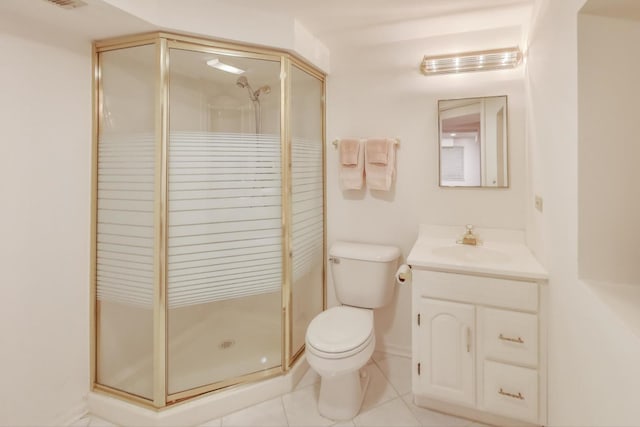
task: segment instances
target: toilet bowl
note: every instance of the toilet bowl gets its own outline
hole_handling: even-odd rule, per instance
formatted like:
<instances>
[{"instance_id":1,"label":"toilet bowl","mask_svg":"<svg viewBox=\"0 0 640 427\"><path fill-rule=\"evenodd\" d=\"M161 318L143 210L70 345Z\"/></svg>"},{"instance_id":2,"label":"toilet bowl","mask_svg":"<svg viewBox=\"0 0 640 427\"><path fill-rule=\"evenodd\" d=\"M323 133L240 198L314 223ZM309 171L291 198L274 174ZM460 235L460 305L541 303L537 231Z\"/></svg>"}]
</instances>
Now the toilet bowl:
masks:
<instances>
[{"instance_id":1,"label":"toilet bowl","mask_svg":"<svg viewBox=\"0 0 640 427\"><path fill-rule=\"evenodd\" d=\"M360 369L368 362L375 348L375 337L373 329L373 310L341 306L324 311L311 322L307 331L306 342L306 355L308 363L321 377L321 385L318 406L319 412L325 417L336 420L349 420L359 412L368 384L368 376L360 373Z\"/></svg>"},{"instance_id":2,"label":"toilet bowl","mask_svg":"<svg viewBox=\"0 0 640 427\"><path fill-rule=\"evenodd\" d=\"M318 403L318 409L321 415L334 420L347 420L353 418L359 411L369 383L369 378L363 369L373 353L375 346L375 336L373 315L373 309L386 305L392 297L395 269L400 252L396 247L346 242L336 242L329 251L332 273L337 297L343 305L326 310L314 318L308 326L305 340L307 362L321 377L320 392Z\"/></svg>"}]
</instances>

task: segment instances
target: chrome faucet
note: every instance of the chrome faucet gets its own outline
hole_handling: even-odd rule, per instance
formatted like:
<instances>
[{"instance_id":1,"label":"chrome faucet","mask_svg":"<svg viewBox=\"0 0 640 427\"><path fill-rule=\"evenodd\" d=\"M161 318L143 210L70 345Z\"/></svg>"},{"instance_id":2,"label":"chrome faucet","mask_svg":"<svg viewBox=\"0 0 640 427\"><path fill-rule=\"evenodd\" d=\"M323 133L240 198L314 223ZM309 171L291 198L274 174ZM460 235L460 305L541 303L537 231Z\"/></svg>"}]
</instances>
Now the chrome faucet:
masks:
<instances>
[{"instance_id":1,"label":"chrome faucet","mask_svg":"<svg viewBox=\"0 0 640 427\"><path fill-rule=\"evenodd\" d=\"M473 233L473 225L467 223L466 227L466 231L462 238L457 241L457 243L461 244L470 245L476 246L478 244L478 240L477 236Z\"/></svg>"}]
</instances>

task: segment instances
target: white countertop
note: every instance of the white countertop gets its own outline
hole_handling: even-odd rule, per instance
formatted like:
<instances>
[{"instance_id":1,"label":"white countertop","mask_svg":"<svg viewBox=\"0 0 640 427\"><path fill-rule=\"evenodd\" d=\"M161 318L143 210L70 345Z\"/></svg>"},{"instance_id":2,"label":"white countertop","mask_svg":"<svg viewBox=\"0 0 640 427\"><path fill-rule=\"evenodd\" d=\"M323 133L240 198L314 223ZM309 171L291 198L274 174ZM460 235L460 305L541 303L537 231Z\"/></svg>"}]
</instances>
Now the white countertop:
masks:
<instances>
[{"instance_id":1,"label":"white countertop","mask_svg":"<svg viewBox=\"0 0 640 427\"><path fill-rule=\"evenodd\" d=\"M456 273L477 274L508 278L544 281L548 280L548 274L524 243L524 236L522 232L513 230L487 229L479 228L473 232L479 237L481 243L477 246L462 245L455 242L464 234L464 227L447 227L422 225L416 242L407 258L407 263L414 268Z\"/></svg>"}]
</instances>

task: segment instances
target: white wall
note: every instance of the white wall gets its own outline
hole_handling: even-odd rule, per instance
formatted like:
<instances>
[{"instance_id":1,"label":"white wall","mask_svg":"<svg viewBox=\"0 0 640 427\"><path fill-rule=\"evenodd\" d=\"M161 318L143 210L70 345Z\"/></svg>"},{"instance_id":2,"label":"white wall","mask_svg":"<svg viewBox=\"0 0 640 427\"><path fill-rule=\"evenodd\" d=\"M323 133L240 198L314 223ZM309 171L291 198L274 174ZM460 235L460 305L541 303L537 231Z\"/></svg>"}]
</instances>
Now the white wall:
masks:
<instances>
[{"instance_id":1,"label":"white wall","mask_svg":"<svg viewBox=\"0 0 640 427\"><path fill-rule=\"evenodd\" d=\"M527 134L529 179L527 201L527 227L529 243L550 272L549 355L549 425L583 426L637 425L640 418L640 408L637 404L637 386L640 382L640 341L615 313L598 298L591 288L578 279L577 257L578 247L578 165L577 14L585 0L541 0L536 3L535 18L529 43L526 80L527 94ZM534 193L544 197L544 213L539 213L532 208Z\"/></svg>"},{"instance_id":2,"label":"white wall","mask_svg":"<svg viewBox=\"0 0 640 427\"><path fill-rule=\"evenodd\" d=\"M89 42L65 36L65 32L42 25L34 26L9 14L1 14L0 19L0 94L0 196L2 203L0 214L0 334L2 341L0 358L0 425L61 425L82 414L85 407L83 400L89 388L89 262L91 135L91 47Z\"/></svg>"},{"instance_id":3,"label":"white wall","mask_svg":"<svg viewBox=\"0 0 640 427\"><path fill-rule=\"evenodd\" d=\"M640 72L640 57L629 54L629 46L636 46L640 41L640 21L580 14L578 30L579 102L579 276L585 279L640 285L640 269L637 246L640 235L640 193L638 189L638 163L640 159L640 148L637 123L640 98L640 84L636 83Z\"/></svg>"},{"instance_id":4,"label":"white wall","mask_svg":"<svg viewBox=\"0 0 640 427\"><path fill-rule=\"evenodd\" d=\"M340 239L397 245L405 259L417 236L419 224L458 225L462 234L466 223L487 227L498 227L523 230L525 225L524 200L525 195L524 96L522 70L425 77L419 71L420 61L425 53L450 47L451 51L481 49L501 43L504 32L477 32L453 37L416 40L374 46L332 51L332 72L328 78L327 131L327 206L328 244ZM504 94L509 96L509 124L511 173L509 189L446 189L438 187L438 127L437 100ZM369 137L382 136L397 137L401 140L397 155L397 181L390 192L371 191L366 188L360 191L341 191L338 180L337 153L329 141L348 136ZM396 297L392 305L375 312L378 347L409 354L411 344L410 321L410 287L396 287ZM333 285L329 274L328 289L330 305L335 304Z\"/></svg>"}]
</instances>

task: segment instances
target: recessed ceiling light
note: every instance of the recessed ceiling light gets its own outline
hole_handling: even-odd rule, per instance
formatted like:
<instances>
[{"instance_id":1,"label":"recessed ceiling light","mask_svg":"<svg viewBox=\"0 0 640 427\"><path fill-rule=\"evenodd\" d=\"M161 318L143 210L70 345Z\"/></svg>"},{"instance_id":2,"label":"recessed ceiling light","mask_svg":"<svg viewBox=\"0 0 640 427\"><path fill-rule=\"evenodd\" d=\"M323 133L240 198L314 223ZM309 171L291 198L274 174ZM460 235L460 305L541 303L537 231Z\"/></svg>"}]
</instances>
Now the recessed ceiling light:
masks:
<instances>
[{"instance_id":1,"label":"recessed ceiling light","mask_svg":"<svg viewBox=\"0 0 640 427\"><path fill-rule=\"evenodd\" d=\"M426 75L478 71L486 71L490 70L514 68L520 64L522 60L522 53L517 47L491 50L467 52L463 53L432 56L425 56L422 61L421 68L422 73Z\"/></svg>"},{"instance_id":2,"label":"recessed ceiling light","mask_svg":"<svg viewBox=\"0 0 640 427\"><path fill-rule=\"evenodd\" d=\"M216 58L207 61L206 64L211 67L215 68L219 70L235 74L242 74L246 71L241 69L224 63L219 61L220 60Z\"/></svg>"}]
</instances>

